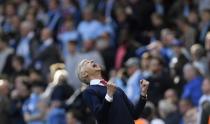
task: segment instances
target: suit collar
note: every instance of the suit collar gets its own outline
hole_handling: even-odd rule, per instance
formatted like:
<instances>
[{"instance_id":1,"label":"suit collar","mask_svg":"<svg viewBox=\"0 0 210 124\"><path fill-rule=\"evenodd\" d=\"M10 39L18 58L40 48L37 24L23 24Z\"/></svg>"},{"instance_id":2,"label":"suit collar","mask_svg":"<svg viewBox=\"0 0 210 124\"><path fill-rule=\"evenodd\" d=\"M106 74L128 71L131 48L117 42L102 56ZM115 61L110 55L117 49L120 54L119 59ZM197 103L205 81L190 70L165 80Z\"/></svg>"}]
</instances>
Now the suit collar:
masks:
<instances>
[{"instance_id":1,"label":"suit collar","mask_svg":"<svg viewBox=\"0 0 210 124\"><path fill-rule=\"evenodd\" d=\"M97 85L104 86L101 82L100 84L101 79L94 79L90 81L90 85Z\"/></svg>"}]
</instances>

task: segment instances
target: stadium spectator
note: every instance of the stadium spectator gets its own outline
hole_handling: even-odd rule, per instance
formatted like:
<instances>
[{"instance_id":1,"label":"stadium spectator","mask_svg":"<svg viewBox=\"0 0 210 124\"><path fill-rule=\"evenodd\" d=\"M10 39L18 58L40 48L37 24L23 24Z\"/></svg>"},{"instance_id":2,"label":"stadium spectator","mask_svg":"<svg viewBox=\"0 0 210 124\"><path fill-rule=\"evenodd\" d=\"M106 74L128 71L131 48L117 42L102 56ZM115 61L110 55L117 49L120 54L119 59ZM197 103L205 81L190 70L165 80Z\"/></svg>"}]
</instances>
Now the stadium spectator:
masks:
<instances>
[{"instance_id":1,"label":"stadium spectator","mask_svg":"<svg viewBox=\"0 0 210 124\"><path fill-rule=\"evenodd\" d=\"M75 23L73 19L71 18L73 17L68 17L70 18L65 19L63 26L61 27L61 31L58 36L58 40L60 41L61 45L61 50L63 54L63 57L66 57L68 54L68 42L74 40L74 41L78 41L79 39L79 35L75 28Z\"/></svg>"},{"instance_id":2,"label":"stadium spectator","mask_svg":"<svg viewBox=\"0 0 210 124\"><path fill-rule=\"evenodd\" d=\"M195 43L197 35L196 29L193 28L189 23L187 19L188 18L179 18L178 20L177 18L176 24L178 27L180 31L180 40L183 41L184 41L184 43L187 49L189 50L191 46Z\"/></svg>"},{"instance_id":3,"label":"stadium spectator","mask_svg":"<svg viewBox=\"0 0 210 124\"><path fill-rule=\"evenodd\" d=\"M151 74L148 78L148 80L152 82L150 86L150 89L148 94L148 98L156 105L157 105L159 100L163 98L164 92L169 88L171 88L173 82L172 81L169 74L168 74L167 70L165 70L163 66L164 66L164 64L161 58L157 57L153 57L150 62L150 66L149 69L151 73Z\"/></svg>"},{"instance_id":4,"label":"stadium spectator","mask_svg":"<svg viewBox=\"0 0 210 124\"><path fill-rule=\"evenodd\" d=\"M206 56L207 60L208 70L210 67L210 32L208 32L206 36L205 43Z\"/></svg>"},{"instance_id":5,"label":"stadium spectator","mask_svg":"<svg viewBox=\"0 0 210 124\"><path fill-rule=\"evenodd\" d=\"M27 67L31 64L32 61L31 61L34 55L33 55L35 51L36 47L36 46L32 45L35 43L34 39L35 37L33 24L31 22L25 21L21 23L20 32L21 30L20 34L21 36L19 40L20 41L15 41L19 44L17 44L17 48L16 51L17 55L20 55L24 57L24 62L25 60L24 66Z\"/></svg>"},{"instance_id":6,"label":"stadium spectator","mask_svg":"<svg viewBox=\"0 0 210 124\"><path fill-rule=\"evenodd\" d=\"M93 8L89 7L87 7L83 12L83 21L80 22L78 26L78 32L80 33L82 41L88 40L90 39L94 39L94 40L101 34L99 34L102 27L101 28L101 23L99 21L95 20L93 13Z\"/></svg>"},{"instance_id":7,"label":"stadium spectator","mask_svg":"<svg viewBox=\"0 0 210 124\"><path fill-rule=\"evenodd\" d=\"M139 80L143 79L143 77L141 73L141 70L139 68L140 63L138 59L136 58L129 58L126 62L125 64L127 69L127 73L129 76L127 83L127 88L126 92L125 92L128 97L133 104L136 104L138 102L139 96L141 91L140 91L138 79Z\"/></svg>"},{"instance_id":8,"label":"stadium spectator","mask_svg":"<svg viewBox=\"0 0 210 124\"><path fill-rule=\"evenodd\" d=\"M10 117L12 109L11 111L11 103L9 97L9 86L10 88L8 80L4 79L0 79L0 109L1 107L0 115L0 119L1 123L6 123L4 124L9 123L7 124L11 123Z\"/></svg>"},{"instance_id":9,"label":"stadium spectator","mask_svg":"<svg viewBox=\"0 0 210 124\"><path fill-rule=\"evenodd\" d=\"M81 123L78 118L80 118L77 116L80 116L78 112L79 111L73 110L69 112L68 112L66 116L67 120L66 118L67 122L67 124L76 124Z\"/></svg>"},{"instance_id":10,"label":"stadium spectator","mask_svg":"<svg viewBox=\"0 0 210 124\"><path fill-rule=\"evenodd\" d=\"M199 107L198 105L199 113L200 114L198 118L198 123L201 123L201 120L200 120L202 116L201 115L203 111L203 106L205 103L206 102L210 102L210 80L209 76L206 76L203 82L202 87L203 94L200 99L199 102Z\"/></svg>"},{"instance_id":11,"label":"stadium spectator","mask_svg":"<svg viewBox=\"0 0 210 124\"><path fill-rule=\"evenodd\" d=\"M185 124L184 121L184 117L188 111L192 109L193 107L192 103L190 103L192 102L186 99L181 99L179 102L179 110L182 117L181 118L179 123L181 124Z\"/></svg>"},{"instance_id":12,"label":"stadium spectator","mask_svg":"<svg viewBox=\"0 0 210 124\"><path fill-rule=\"evenodd\" d=\"M186 78L187 82L184 87L182 95L183 100L184 99L189 99L192 103L194 106L198 106L198 102L202 94L201 86L202 86L203 77L199 75L199 73L197 69L198 68L196 68L191 64L186 64L183 69L185 80Z\"/></svg>"},{"instance_id":13,"label":"stadium spectator","mask_svg":"<svg viewBox=\"0 0 210 124\"><path fill-rule=\"evenodd\" d=\"M177 41L174 43L173 44L172 48L175 55L171 60L169 64L170 70L172 72L170 72L173 79L174 85L175 83L175 85L174 89L175 88L179 95L182 93L182 89L185 81L184 78L183 73L183 69L184 65L190 61L191 59L191 57L189 53L185 47L184 46L183 42L179 41Z\"/></svg>"},{"instance_id":14,"label":"stadium spectator","mask_svg":"<svg viewBox=\"0 0 210 124\"><path fill-rule=\"evenodd\" d=\"M36 52L34 56L33 61L32 61L35 67L35 68L40 69L42 68L42 73L49 74L49 69L50 65L60 61L61 59L57 46L55 45L55 41L53 41L52 34L52 33L48 28L44 28L43 30L42 28L41 35L41 39L42 43L39 47L38 49L37 47L38 52Z\"/></svg>"},{"instance_id":15,"label":"stadium spectator","mask_svg":"<svg viewBox=\"0 0 210 124\"><path fill-rule=\"evenodd\" d=\"M177 108L174 104L167 100L160 100L158 104L159 113L161 118L163 118L164 122L167 124L178 124L179 122L180 117L178 111L177 113Z\"/></svg>"},{"instance_id":16,"label":"stadium spectator","mask_svg":"<svg viewBox=\"0 0 210 124\"><path fill-rule=\"evenodd\" d=\"M24 62L25 64L24 58L22 56L14 55L13 57L12 55L12 59L11 66L12 68L9 70L7 74L10 74L12 79L13 80L16 76L21 75L26 75L28 73L24 67ZM11 71L12 69L12 73Z\"/></svg>"},{"instance_id":17,"label":"stadium spectator","mask_svg":"<svg viewBox=\"0 0 210 124\"><path fill-rule=\"evenodd\" d=\"M202 11L201 14L201 20L199 30L200 31L199 40L201 43L202 44L204 44L205 38L205 37L207 33L210 29L210 23L209 25L210 21L210 10L206 9Z\"/></svg>"},{"instance_id":18,"label":"stadium spectator","mask_svg":"<svg viewBox=\"0 0 210 124\"><path fill-rule=\"evenodd\" d=\"M178 96L175 90L173 89L169 89L165 91L164 98L165 99L169 101L175 105L179 104L178 103Z\"/></svg>"},{"instance_id":19,"label":"stadium spectator","mask_svg":"<svg viewBox=\"0 0 210 124\"><path fill-rule=\"evenodd\" d=\"M7 36L5 36L1 34L0 37L0 73L4 74L8 74L10 73L11 65L10 66L11 62L11 55L12 55L14 51L13 49L9 47L8 40Z\"/></svg>"},{"instance_id":20,"label":"stadium spectator","mask_svg":"<svg viewBox=\"0 0 210 124\"><path fill-rule=\"evenodd\" d=\"M202 109L202 113L201 118L202 116L201 121L200 123L204 124L205 123L209 123L210 121L210 102L207 101L203 104Z\"/></svg>"},{"instance_id":21,"label":"stadium spectator","mask_svg":"<svg viewBox=\"0 0 210 124\"><path fill-rule=\"evenodd\" d=\"M184 124L197 124L197 112L196 108L191 108L193 109L188 110L184 117Z\"/></svg>"},{"instance_id":22,"label":"stadium spectator","mask_svg":"<svg viewBox=\"0 0 210 124\"><path fill-rule=\"evenodd\" d=\"M23 108L22 106L23 112L24 122L25 120L26 124L44 124L45 120L44 116L45 114L45 110L40 108L39 104L41 103L41 98L40 100L41 92L42 94L44 90L44 86L42 82L38 81L34 82L32 82L31 91L33 92L29 95L31 96L24 102ZM45 109L47 109L46 107Z\"/></svg>"},{"instance_id":23,"label":"stadium spectator","mask_svg":"<svg viewBox=\"0 0 210 124\"><path fill-rule=\"evenodd\" d=\"M206 58L204 56L205 52L203 47L202 46L198 44L194 44L194 46L193 44L190 50L192 56L192 60L193 64L203 76L207 75L208 71L208 67Z\"/></svg>"},{"instance_id":24,"label":"stadium spectator","mask_svg":"<svg viewBox=\"0 0 210 124\"><path fill-rule=\"evenodd\" d=\"M57 33L59 26L59 24L61 20L61 15L59 7L60 3L60 1L58 0L51 0L47 2L50 2L46 4L48 4L48 14L47 12L48 20L46 25L51 31L55 31L52 33Z\"/></svg>"},{"instance_id":25,"label":"stadium spectator","mask_svg":"<svg viewBox=\"0 0 210 124\"><path fill-rule=\"evenodd\" d=\"M12 106L11 104L12 111L11 118L12 124L25 124L24 117L23 119L23 114L22 107L24 103L30 95L30 90L31 86L29 82L29 78L27 76L23 76L19 75L21 76L16 76L16 79L14 81L14 88L11 92L11 102Z\"/></svg>"},{"instance_id":26,"label":"stadium spectator","mask_svg":"<svg viewBox=\"0 0 210 124\"><path fill-rule=\"evenodd\" d=\"M66 68L68 72L68 83L72 86L73 86L74 89L78 89L81 85L81 83L77 77L76 74L73 70L77 70L76 69L77 64L81 61L83 57L82 58L82 53L78 52L77 50L78 44L79 44L77 39L71 39L73 40L69 40L67 45L68 49L68 54L65 58L64 60L66 67Z\"/></svg>"}]
</instances>

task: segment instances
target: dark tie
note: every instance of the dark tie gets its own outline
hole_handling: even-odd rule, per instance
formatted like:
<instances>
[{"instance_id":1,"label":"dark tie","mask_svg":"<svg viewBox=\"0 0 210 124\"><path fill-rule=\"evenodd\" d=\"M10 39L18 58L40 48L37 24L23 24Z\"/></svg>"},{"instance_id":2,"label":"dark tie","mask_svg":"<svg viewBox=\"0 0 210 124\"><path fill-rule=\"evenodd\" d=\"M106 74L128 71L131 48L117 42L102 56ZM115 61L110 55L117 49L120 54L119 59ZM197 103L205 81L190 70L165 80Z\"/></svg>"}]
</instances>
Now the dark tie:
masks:
<instances>
[{"instance_id":1,"label":"dark tie","mask_svg":"<svg viewBox=\"0 0 210 124\"><path fill-rule=\"evenodd\" d=\"M107 85L107 81L103 80L102 80L99 82L105 86Z\"/></svg>"}]
</instances>

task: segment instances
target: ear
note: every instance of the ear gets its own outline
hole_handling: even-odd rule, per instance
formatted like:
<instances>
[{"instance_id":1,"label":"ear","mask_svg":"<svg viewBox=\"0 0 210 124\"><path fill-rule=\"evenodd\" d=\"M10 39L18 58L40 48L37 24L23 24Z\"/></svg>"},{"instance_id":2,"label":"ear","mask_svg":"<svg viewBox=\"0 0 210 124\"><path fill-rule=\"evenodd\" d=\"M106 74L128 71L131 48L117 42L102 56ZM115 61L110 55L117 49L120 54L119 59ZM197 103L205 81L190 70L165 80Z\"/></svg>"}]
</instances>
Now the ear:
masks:
<instances>
[{"instance_id":1,"label":"ear","mask_svg":"<svg viewBox=\"0 0 210 124\"><path fill-rule=\"evenodd\" d=\"M88 77L88 73L86 71L82 71L81 74L82 79L83 78L87 78Z\"/></svg>"}]
</instances>

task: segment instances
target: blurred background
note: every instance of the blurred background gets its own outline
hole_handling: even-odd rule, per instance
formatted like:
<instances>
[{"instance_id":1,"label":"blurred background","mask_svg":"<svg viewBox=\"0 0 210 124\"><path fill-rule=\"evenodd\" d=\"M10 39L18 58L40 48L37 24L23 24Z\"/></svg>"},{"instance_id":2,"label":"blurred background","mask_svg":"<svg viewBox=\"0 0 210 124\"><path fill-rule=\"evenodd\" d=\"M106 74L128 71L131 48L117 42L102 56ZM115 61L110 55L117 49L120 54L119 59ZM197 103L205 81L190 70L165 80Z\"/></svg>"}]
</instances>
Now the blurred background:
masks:
<instances>
[{"instance_id":1,"label":"blurred background","mask_svg":"<svg viewBox=\"0 0 210 124\"><path fill-rule=\"evenodd\" d=\"M210 61L210 0L0 0L0 124L96 124L94 117L81 99L82 92L86 86L79 81L75 73L77 65L82 59L91 59L102 65L104 78L112 81L125 92L128 97L135 105L138 100L140 94L139 79L146 79L151 82L148 95L149 100L142 115L134 122L137 124L210 124L210 77L209 73Z\"/></svg>"}]
</instances>

